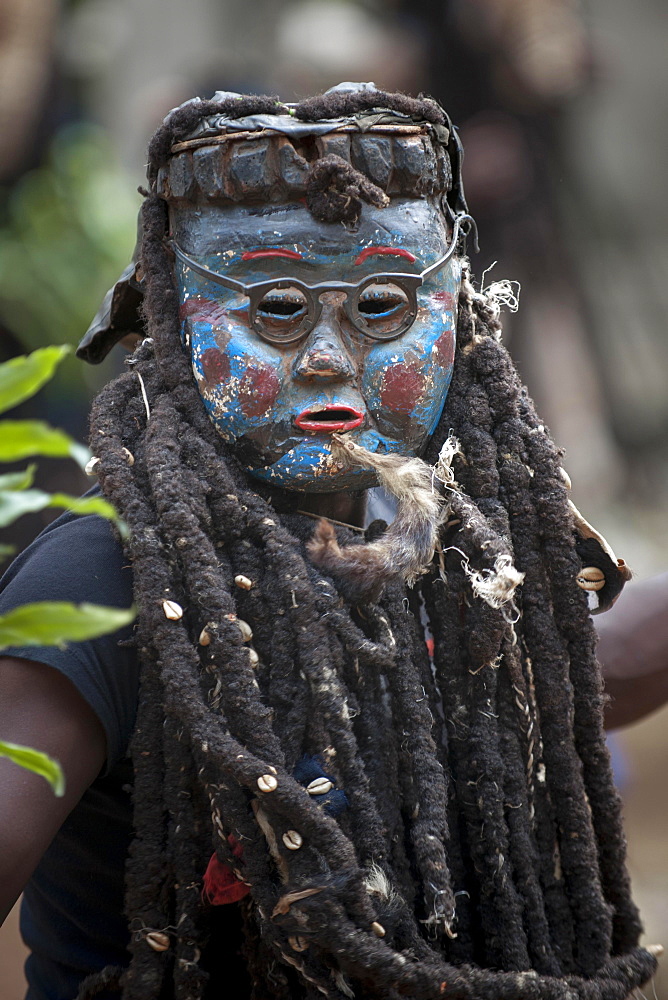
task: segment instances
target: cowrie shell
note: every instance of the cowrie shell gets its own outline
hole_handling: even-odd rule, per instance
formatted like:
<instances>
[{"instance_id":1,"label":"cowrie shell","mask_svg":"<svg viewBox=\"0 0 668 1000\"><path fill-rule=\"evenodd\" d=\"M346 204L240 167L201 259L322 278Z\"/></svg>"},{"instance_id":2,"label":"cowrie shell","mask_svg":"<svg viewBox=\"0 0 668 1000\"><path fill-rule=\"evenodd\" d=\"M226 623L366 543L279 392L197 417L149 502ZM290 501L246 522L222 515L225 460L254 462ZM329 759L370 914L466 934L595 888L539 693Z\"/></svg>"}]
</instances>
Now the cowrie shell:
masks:
<instances>
[{"instance_id":1,"label":"cowrie shell","mask_svg":"<svg viewBox=\"0 0 668 1000\"><path fill-rule=\"evenodd\" d=\"M162 932L152 931L146 934L146 941L153 950L157 952L163 952L169 949L170 943L168 935Z\"/></svg>"},{"instance_id":2,"label":"cowrie shell","mask_svg":"<svg viewBox=\"0 0 668 1000\"><path fill-rule=\"evenodd\" d=\"M165 600L162 605L165 617L170 620L180 620L183 616L183 609L178 603L170 600Z\"/></svg>"},{"instance_id":3,"label":"cowrie shell","mask_svg":"<svg viewBox=\"0 0 668 1000\"><path fill-rule=\"evenodd\" d=\"M307 790L310 795L322 795L328 793L333 787L333 782L329 779L323 776L315 779L307 785Z\"/></svg>"},{"instance_id":4,"label":"cowrie shell","mask_svg":"<svg viewBox=\"0 0 668 1000\"><path fill-rule=\"evenodd\" d=\"M605 575L598 567L584 567L578 574L576 578L576 582L581 589L588 591L597 591L602 589L605 585Z\"/></svg>"},{"instance_id":5,"label":"cowrie shell","mask_svg":"<svg viewBox=\"0 0 668 1000\"><path fill-rule=\"evenodd\" d=\"M253 634L252 629L248 623L241 619L236 619L236 623L238 627L241 632L244 642L248 642L252 640Z\"/></svg>"},{"instance_id":6,"label":"cowrie shell","mask_svg":"<svg viewBox=\"0 0 668 1000\"><path fill-rule=\"evenodd\" d=\"M283 834L282 839L285 846L290 850L297 850L302 847L303 841L302 837L297 830L289 830Z\"/></svg>"}]
</instances>

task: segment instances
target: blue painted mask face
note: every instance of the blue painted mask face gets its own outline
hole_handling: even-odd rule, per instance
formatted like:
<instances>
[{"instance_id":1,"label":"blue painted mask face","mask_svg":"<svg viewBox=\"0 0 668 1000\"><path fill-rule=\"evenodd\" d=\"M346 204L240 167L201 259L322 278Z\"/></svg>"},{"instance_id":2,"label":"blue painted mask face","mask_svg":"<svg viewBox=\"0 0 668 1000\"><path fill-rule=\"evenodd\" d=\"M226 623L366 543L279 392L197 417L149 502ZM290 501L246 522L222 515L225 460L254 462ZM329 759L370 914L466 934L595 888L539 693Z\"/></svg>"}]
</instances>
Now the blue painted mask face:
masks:
<instances>
[{"instance_id":1,"label":"blue painted mask face","mask_svg":"<svg viewBox=\"0 0 668 1000\"><path fill-rule=\"evenodd\" d=\"M172 237L192 263L177 254L175 263L181 307L182 333L202 399L217 430L234 448L245 468L255 477L279 487L310 492L330 492L374 486L374 475L363 470L342 470L333 461L328 444L334 431L345 431L370 451L417 455L434 430L443 408L453 369L460 262L453 257L411 296L410 283L392 275L419 274L446 254L450 240L441 214L428 200L397 199L385 210L364 207L359 227L353 234L342 226L316 222L302 205L266 206L261 209L194 205L172 209ZM203 269L244 285L249 293L222 286ZM370 275L383 275L371 284L363 280ZM353 289L336 287L341 282L358 286ZM262 282L258 290L247 287Z\"/></svg>"}]
</instances>

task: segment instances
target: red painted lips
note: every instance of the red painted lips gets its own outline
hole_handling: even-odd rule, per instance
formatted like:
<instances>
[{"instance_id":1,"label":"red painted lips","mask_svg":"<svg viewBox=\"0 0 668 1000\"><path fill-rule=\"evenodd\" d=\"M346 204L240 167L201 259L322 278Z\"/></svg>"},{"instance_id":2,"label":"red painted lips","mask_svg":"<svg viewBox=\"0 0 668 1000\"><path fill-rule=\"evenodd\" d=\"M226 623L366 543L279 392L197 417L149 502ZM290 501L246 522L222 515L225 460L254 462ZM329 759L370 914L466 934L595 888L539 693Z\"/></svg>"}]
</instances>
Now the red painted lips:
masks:
<instances>
[{"instance_id":1,"label":"red painted lips","mask_svg":"<svg viewBox=\"0 0 668 1000\"><path fill-rule=\"evenodd\" d=\"M316 432L335 432L348 431L360 426L364 419L363 412L351 407L332 404L327 404L323 407L304 411L295 418L295 424L302 430Z\"/></svg>"}]
</instances>

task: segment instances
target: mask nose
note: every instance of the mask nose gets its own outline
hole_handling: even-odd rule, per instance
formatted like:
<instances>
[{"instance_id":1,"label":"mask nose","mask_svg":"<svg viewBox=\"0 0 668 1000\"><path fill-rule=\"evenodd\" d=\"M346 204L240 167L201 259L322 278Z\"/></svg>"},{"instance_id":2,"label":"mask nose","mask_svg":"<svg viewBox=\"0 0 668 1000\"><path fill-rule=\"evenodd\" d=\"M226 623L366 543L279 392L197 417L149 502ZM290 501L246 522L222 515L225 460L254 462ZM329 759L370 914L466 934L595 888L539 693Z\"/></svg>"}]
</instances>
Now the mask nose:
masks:
<instances>
[{"instance_id":1,"label":"mask nose","mask_svg":"<svg viewBox=\"0 0 668 1000\"><path fill-rule=\"evenodd\" d=\"M293 374L295 378L305 380L349 380L355 375L355 367L342 342L339 322L337 316L339 303L324 301L321 315L319 320L293 364Z\"/></svg>"}]
</instances>

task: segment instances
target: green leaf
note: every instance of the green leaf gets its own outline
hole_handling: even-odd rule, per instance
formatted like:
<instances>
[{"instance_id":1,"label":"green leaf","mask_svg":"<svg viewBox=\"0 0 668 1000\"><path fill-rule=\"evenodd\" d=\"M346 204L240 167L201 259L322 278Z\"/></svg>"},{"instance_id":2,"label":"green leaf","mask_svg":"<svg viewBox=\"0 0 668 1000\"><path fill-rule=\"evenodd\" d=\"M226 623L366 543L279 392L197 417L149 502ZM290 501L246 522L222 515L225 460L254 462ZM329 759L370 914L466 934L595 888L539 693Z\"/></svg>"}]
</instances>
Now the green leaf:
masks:
<instances>
[{"instance_id":1,"label":"green leaf","mask_svg":"<svg viewBox=\"0 0 668 1000\"><path fill-rule=\"evenodd\" d=\"M28 489L33 484L35 472L37 468L36 464L32 464L20 472L10 473L0 475L0 491L15 491Z\"/></svg>"},{"instance_id":2,"label":"green leaf","mask_svg":"<svg viewBox=\"0 0 668 1000\"><path fill-rule=\"evenodd\" d=\"M0 559L4 559L4 558L14 554L16 550L16 546L0 543Z\"/></svg>"},{"instance_id":3,"label":"green leaf","mask_svg":"<svg viewBox=\"0 0 668 1000\"><path fill-rule=\"evenodd\" d=\"M40 490L35 489L20 491L9 490L0 492L0 528L5 527L27 513L37 512L49 506L51 498L50 494Z\"/></svg>"},{"instance_id":4,"label":"green leaf","mask_svg":"<svg viewBox=\"0 0 668 1000\"><path fill-rule=\"evenodd\" d=\"M26 420L19 421L5 420L0 422L0 461L14 461L38 454L53 457L67 457L73 455L73 448L76 444L65 432L51 427L42 421Z\"/></svg>"},{"instance_id":5,"label":"green leaf","mask_svg":"<svg viewBox=\"0 0 668 1000\"><path fill-rule=\"evenodd\" d=\"M44 753L31 748L0 740L0 755L8 758L18 765L35 773L46 779L52 787L55 795L59 798L63 796L65 788L65 781L63 772L58 762Z\"/></svg>"},{"instance_id":6,"label":"green leaf","mask_svg":"<svg viewBox=\"0 0 668 1000\"><path fill-rule=\"evenodd\" d=\"M62 508L81 515L94 514L115 522L122 538L126 538L128 533L126 524L118 516L113 506L102 497L77 497L62 493L51 494L37 489L29 489L21 491L0 490L0 528L5 527L25 514L37 512L47 508Z\"/></svg>"},{"instance_id":7,"label":"green leaf","mask_svg":"<svg viewBox=\"0 0 668 1000\"><path fill-rule=\"evenodd\" d=\"M61 493L53 493L47 506L66 509L80 515L94 514L114 522L122 539L126 539L130 536L126 523L118 515L112 504L100 497L75 497Z\"/></svg>"},{"instance_id":8,"label":"green leaf","mask_svg":"<svg viewBox=\"0 0 668 1000\"><path fill-rule=\"evenodd\" d=\"M132 622L136 615L136 608L123 609L87 604L76 605L66 602L39 602L18 607L0 617L0 649L9 646L43 646L54 645L64 648L67 641L82 641L112 632Z\"/></svg>"},{"instance_id":9,"label":"green leaf","mask_svg":"<svg viewBox=\"0 0 668 1000\"><path fill-rule=\"evenodd\" d=\"M50 495L49 507L59 507L70 510L78 514L94 514L113 521L118 520L118 516L112 504L100 497L76 497L62 493L55 493Z\"/></svg>"},{"instance_id":10,"label":"green leaf","mask_svg":"<svg viewBox=\"0 0 668 1000\"><path fill-rule=\"evenodd\" d=\"M0 365L0 412L4 412L31 397L51 378L58 364L71 349L69 345L43 347L27 355L16 357Z\"/></svg>"}]
</instances>

